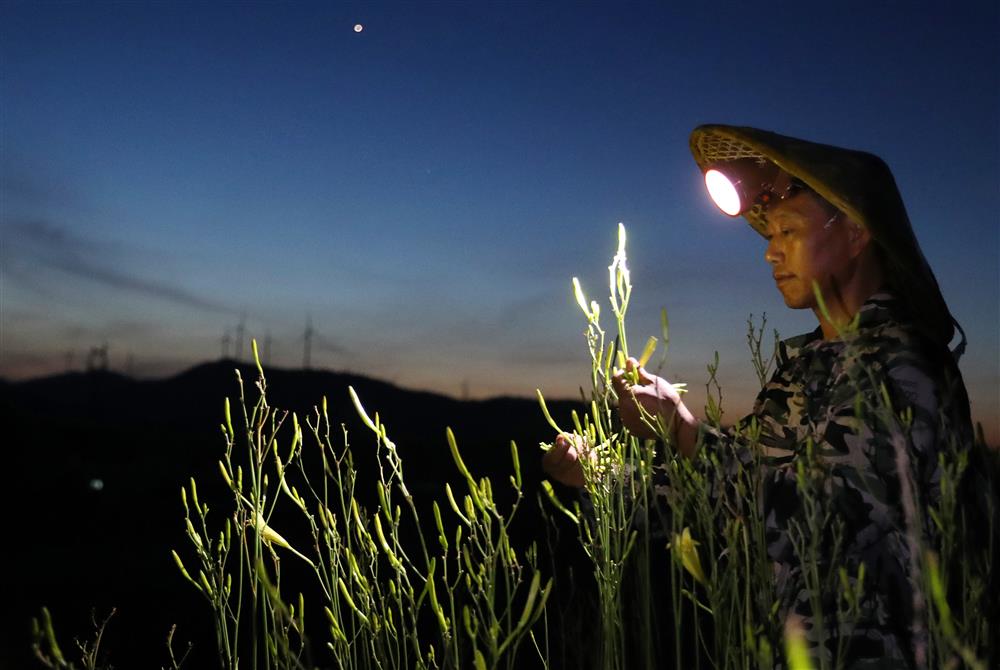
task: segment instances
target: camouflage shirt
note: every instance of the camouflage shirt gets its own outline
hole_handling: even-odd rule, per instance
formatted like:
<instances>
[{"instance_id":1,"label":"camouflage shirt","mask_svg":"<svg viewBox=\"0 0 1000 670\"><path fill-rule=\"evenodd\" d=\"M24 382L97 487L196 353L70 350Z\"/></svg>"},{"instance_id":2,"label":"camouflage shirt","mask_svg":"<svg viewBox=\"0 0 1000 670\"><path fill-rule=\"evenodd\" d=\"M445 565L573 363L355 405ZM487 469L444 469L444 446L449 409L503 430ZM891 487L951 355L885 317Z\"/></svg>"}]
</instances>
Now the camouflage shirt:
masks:
<instances>
[{"instance_id":1,"label":"camouflage shirt","mask_svg":"<svg viewBox=\"0 0 1000 670\"><path fill-rule=\"evenodd\" d=\"M926 509L940 498L938 455L950 445L971 445L972 430L964 384L948 351L935 351L901 316L893 296L879 292L861 307L855 327L835 339L823 340L820 330L784 341L778 347L776 371L757 397L752 413L734 428L702 430L703 445L723 463L723 471L753 464L760 468L761 501L768 555L773 563L779 622L793 614L801 617L814 654L833 658L840 642L846 667L908 668L914 664L914 642L920 639L921 624L914 626L914 597L903 485L897 473L906 468L916 499L910 515L927 532ZM806 525L800 478L810 472L814 491L829 515L823 525L820 570L833 575L843 566L853 581L862 562L866 570L859 613L851 622L838 620L835 596L825 595L822 632L818 629L801 562L789 530ZM745 428L755 422L760 435L747 446ZM835 541L834 525L841 529L839 546Z\"/></svg>"}]
</instances>

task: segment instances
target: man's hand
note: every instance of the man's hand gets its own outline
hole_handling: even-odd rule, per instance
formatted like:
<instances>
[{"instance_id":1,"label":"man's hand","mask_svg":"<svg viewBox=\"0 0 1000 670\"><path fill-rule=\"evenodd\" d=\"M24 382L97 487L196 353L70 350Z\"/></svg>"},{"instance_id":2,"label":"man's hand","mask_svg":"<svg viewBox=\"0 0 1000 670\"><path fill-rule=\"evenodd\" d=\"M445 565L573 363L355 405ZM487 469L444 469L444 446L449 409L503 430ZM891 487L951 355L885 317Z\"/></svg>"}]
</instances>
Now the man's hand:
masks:
<instances>
[{"instance_id":1,"label":"man's hand","mask_svg":"<svg viewBox=\"0 0 1000 670\"><path fill-rule=\"evenodd\" d=\"M653 427L659 419L665 427L670 427L678 407L682 405L679 393L675 387L664 379L648 373L634 358L629 358L626 363L626 369L617 372L611 379L619 400L619 414L623 424L633 435L642 438L655 438L660 435ZM631 380L637 371L639 383L635 385Z\"/></svg>"},{"instance_id":2,"label":"man's hand","mask_svg":"<svg viewBox=\"0 0 1000 670\"><path fill-rule=\"evenodd\" d=\"M558 435L553 446L544 455L542 461L543 470L551 478L561 483L581 489L585 483L581 459L592 457L592 452L586 448L581 437L566 433Z\"/></svg>"}]
</instances>

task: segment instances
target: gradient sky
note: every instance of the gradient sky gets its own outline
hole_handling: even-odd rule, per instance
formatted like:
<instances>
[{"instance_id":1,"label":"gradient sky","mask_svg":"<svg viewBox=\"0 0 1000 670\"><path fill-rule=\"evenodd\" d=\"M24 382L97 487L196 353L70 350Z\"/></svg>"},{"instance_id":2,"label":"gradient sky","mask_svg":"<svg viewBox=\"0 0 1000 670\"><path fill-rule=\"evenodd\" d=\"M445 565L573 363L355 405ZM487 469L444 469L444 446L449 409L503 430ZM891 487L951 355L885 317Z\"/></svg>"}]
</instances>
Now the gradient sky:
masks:
<instances>
[{"instance_id":1,"label":"gradient sky","mask_svg":"<svg viewBox=\"0 0 1000 670\"><path fill-rule=\"evenodd\" d=\"M997 442L1000 375L1000 243L998 239L998 10L995 2L902 2L770 3L748 13L747 3L593 4L518 3L3 3L0 10L2 269L0 293L0 376L16 379L80 368L90 347L107 342L111 368L156 377L221 355L223 338L245 315L246 335L270 340L270 364L300 367L307 316L316 330L312 366L359 372L407 386L478 397L500 394L570 396L587 379L588 359L569 279L577 274L590 296L603 297L619 220L626 223L635 293L629 326L635 348L658 329L660 306L670 313L672 339L664 374L693 385L692 405L699 405L706 364L717 350L729 419L746 412L756 390L745 344L746 318L763 313L784 338L814 328L814 316L785 308L763 260L764 242L746 225L721 216L706 197L686 143L691 128L709 122L747 125L880 154L892 167L924 251L971 343L962 364L975 414Z\"/></svg>"}]
</instances>

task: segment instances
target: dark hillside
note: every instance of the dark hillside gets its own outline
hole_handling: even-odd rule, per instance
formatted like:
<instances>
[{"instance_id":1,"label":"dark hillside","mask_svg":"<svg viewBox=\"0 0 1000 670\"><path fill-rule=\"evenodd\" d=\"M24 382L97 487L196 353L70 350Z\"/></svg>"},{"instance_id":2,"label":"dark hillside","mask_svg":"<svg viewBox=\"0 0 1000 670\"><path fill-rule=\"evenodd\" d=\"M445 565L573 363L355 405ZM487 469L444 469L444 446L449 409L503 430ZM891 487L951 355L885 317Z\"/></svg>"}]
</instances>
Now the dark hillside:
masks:
<instances>
[{"instance_id":1,"label":"dark hillside","mask_svg":"<svg viewBox=\"0 0 1000 670\"><path fill-rule=\"evenodd\" d=\"M220 518L229 511L216 465L225 446L219 429L226 395L234 402L234 423L239 413L233 360L197 366L173 378L141 382L108 372L76 373L18 383L0 382L0 409L4 418L3 460L7 483L4 510L7 599L0 643L0 667L21 667L28 663L29 619L44 604L53 612L65 651L73 649L72 636L87 636L92 606L100 615L117 606L106 641L115 668L158 667L166 660L163 642L170 624L179 623L178 640L196 639L203 659L211 664L214 640L205 603L178 573L169 549L186 547L179 490L192 475ZM426 503L443 496L444 481L459 482L445 439L445 426L453 428L466 462L474 474L491 476L498 494L506 492L510 467L509 442L517 441L528 500L523 507L522 538L535 536L539 515L533 496L541 476L538 443L553 435L534 400L503 398L484 401L460 401L436 394L406 390L372 379L335 372L267 370L269 404L295 411L303 419L326 395L332 424L345 423L361 477L373 483L374 436L358 421L346 389L353 385L371 415L378 411L402 454L410 489ZM570 402L549 403L556 420L570 426ZM249 398L255 398L256 369L239 365ZM306 447L315 446L307 434Z\"/></svg>"}]
</instances>

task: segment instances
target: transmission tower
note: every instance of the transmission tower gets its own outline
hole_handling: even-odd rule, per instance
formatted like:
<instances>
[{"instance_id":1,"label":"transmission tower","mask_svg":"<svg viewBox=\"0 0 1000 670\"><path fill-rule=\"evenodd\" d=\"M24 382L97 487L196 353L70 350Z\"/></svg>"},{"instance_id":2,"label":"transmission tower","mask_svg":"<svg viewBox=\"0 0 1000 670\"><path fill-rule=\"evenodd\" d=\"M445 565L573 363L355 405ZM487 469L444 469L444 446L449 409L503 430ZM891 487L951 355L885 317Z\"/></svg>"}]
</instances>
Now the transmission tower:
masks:
<instances>
[{"instance_id":1,"label":"transmission tower","mask_svg":"<svg viewBox=\"0 0 1000 670\"><path fill-rule=\"evenodd\" d=\"M246 315L245 312L241 314L240 319L236 328L235 349L235 358L238 362L242 360L243 348L243 342L245 335L245 329Z\"/></svg>"},{"instance_id":2,"label":"transmission tower","mask_svg":"<svg viewBox=\"0 0 1000 670\"><path fill-rule=\"evenodd\" d=\"M306 326L303 339L304 343L303 360L303 369L310 369L311 359L311 352L312 342L315 332L312 326L311 316L307 314Z\"/></svg>"},{"instance_id":3,"label":"transmission tower","mask_svg":"<svg viewBox=\"0 0 1000 670\"><path fill-rule=\"evenodd\" d=\"M91 347L86 360L86 369L88 372L93 371L106 371L108 368L108 344L105 342L101 347Z\"/></svg>"}]
</instances>

